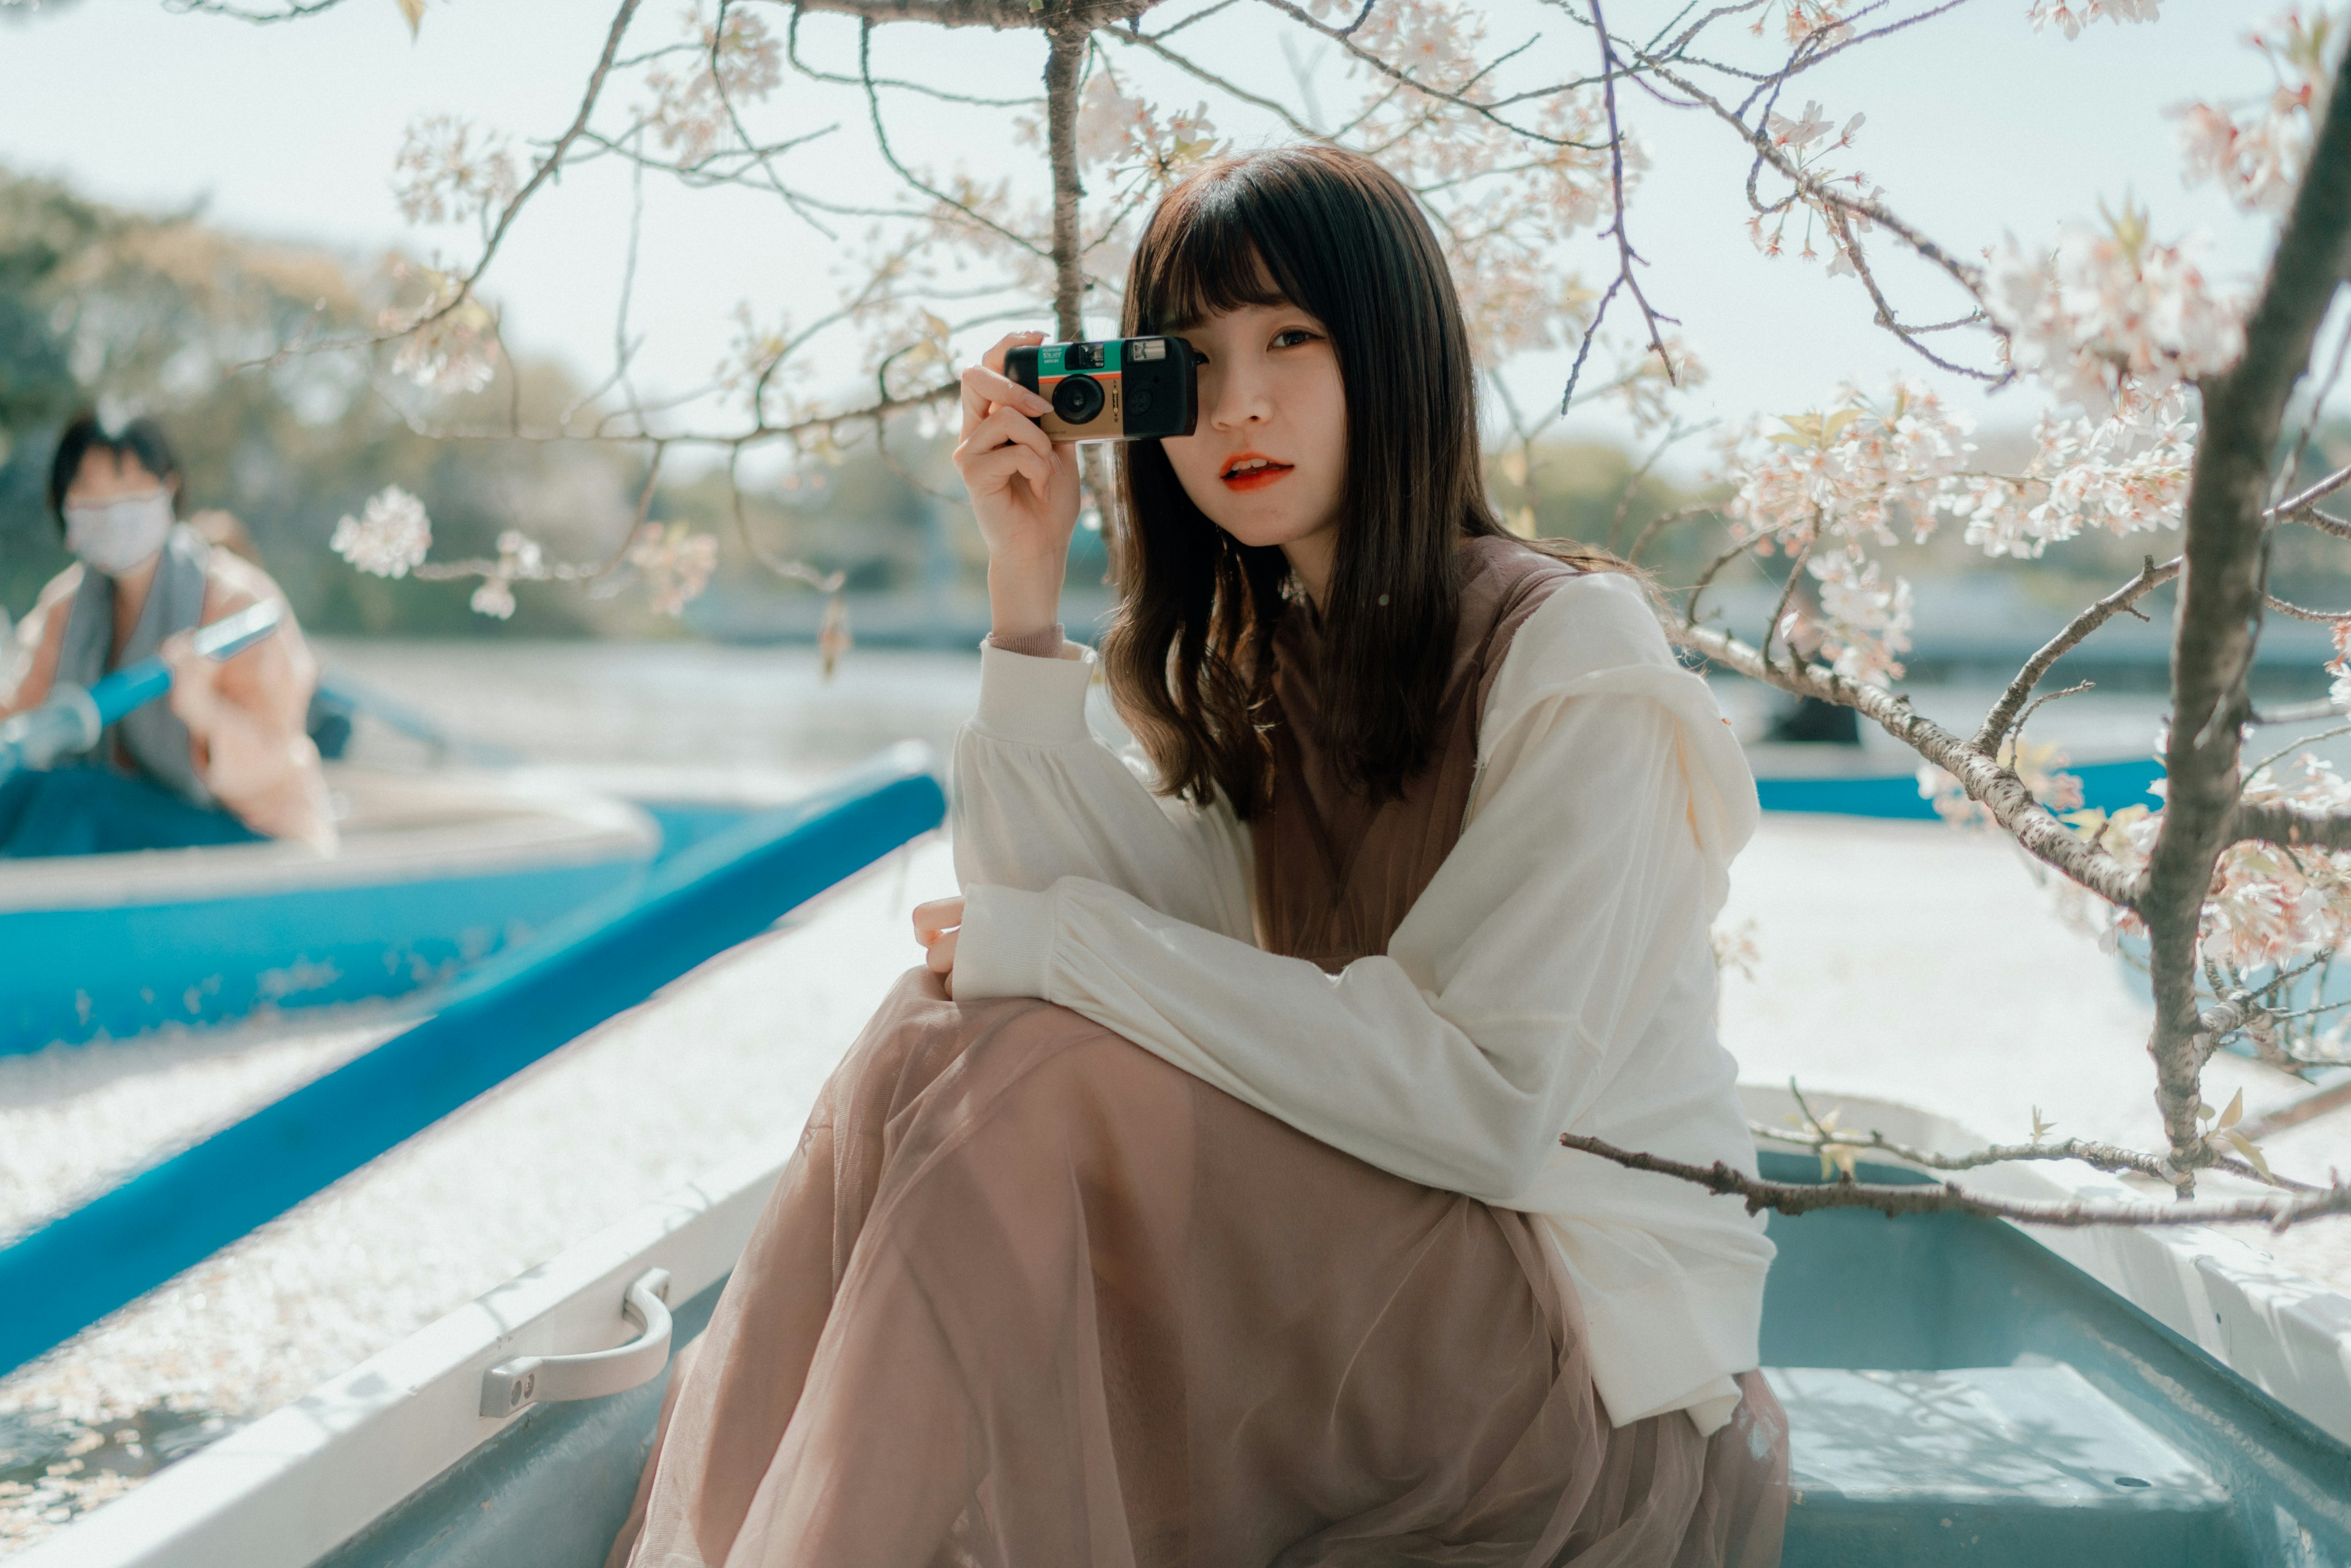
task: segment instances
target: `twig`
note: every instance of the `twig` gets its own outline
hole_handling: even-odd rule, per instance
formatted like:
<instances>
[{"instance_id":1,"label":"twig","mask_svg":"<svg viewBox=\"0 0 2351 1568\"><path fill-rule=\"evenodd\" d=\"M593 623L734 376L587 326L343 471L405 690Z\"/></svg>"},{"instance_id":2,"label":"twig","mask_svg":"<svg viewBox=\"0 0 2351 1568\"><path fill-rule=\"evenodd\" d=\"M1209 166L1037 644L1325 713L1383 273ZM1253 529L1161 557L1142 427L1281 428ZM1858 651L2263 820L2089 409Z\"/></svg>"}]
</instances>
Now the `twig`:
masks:
<instances>
[{"instance_id":1,"label":"twig","mask_svg":"<svg viewBox=\"0 0 2351 1568\"><path fill-rule=\"evenodd\" d=\"M1970 798L1982 804L2027 852L2100 897L2125 909L2135 908L2141 893L2138 878L2119 862L2070 831L2040 803L2012 769L2001 768L1967 740L1938 727L1912 708L1907 699L1816 665L1765 664L1755 649L1715 628L1683 623L1667 625L1668 639L1724 667L1792 694L1853 707L1930 762L1953 775Z\"/></svg>"},{"instance_id":2,"label":"twig","mask_svg":"<svg viewBox=\"0 0 2351 1568\"><path fill-rule=\"evenodd\" d=\"M2250 1140L2258 1140L2290 1127L2296 1126L2351 1104L2351 1076L2339 1082L2309 1093L2262 1115L2249 1118L2240 1125L2240 1131Z\"/></svg>"},{"instance_id":3,"label":"twig","mask_svg":"<svg viewBox=\"0 0 2351 1568\"><path fill-rule=\"evenodd\" d=\"M2325 1215L2351 1214L2351 1184L2340 1184L2305 1193L2210 1201L2124 1203L2050 1202L2000 1198L1966 1191L1949 1182L1886 1185L1855 1182L1783 1183L1753 1178L1719 1161L1707 1167L1621 1148L1596 1138L1562 1133L1562 1145L1606 1159L1626 1168L1667 1176L1743 1199L1749 1214L1769 1209L1793 1216L1830 1208L1867 1208L1896 1218L1929 1213L1956 1213L2022 1223L2073 1228L2091 1226L2176 1226L2263 1221L2279 1233L2296 1223Z\"/></svg>"},{"instance_id":4,"label":"twig","mask_svg":"<svg viewBox=\"0 0 2351 1568\"><path fill-rule=\"evenodd\" d=\"M2178 556L2159 566L2148 555L2140 570L2129 582L2082 611L2024 664L1989 713L1969 745L1984 755L1995 754L2012 722L2042 678L2064 655L2116 614L2132 610L2138 599L2178 576L2186 558Z\"/></svg>"}]
</instances>

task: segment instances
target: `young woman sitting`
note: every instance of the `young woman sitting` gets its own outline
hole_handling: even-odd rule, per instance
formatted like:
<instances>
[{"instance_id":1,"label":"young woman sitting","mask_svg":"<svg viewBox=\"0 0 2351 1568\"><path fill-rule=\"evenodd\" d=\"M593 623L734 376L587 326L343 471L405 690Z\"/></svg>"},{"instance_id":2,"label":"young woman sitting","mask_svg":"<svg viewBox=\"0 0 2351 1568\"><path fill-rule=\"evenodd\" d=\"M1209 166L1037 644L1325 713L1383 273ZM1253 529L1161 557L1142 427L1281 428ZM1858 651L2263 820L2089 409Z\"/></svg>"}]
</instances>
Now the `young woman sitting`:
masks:
<instances>
[{"instance_id":1,"label":"young woman sitting","mask_svg":"<svg viewBox=\"0 0 2351 1568\"><path fill-rule=\"evenodd\" d=\"M1533 547L1501 531L1484 493L1468 337L1439 248L1407 190L1368 161L1321 147L1216 161L1164 196L1131 264L1124 331L1184 336L1202 356L1196 433L1123 445L1118 608L1099 663L1060 635L1057 604L1079 495L1074 460L1034 423L1047 404L1002 374L1008 337L963 376L960 467L988 549L992 615L978 712L956 745L952 825L962 895L914 912L929 962L900 981L831 1079L706 1331L676 1367L655 1450L612 1560L647 1568L916 1565L1772 1564L1785 1516L1785 1421L1754 1367L1769 1240L1737 1202L1562 1148L1568 1130L1698 1163L1755 1161L1713 1019L1716 977L1708 929L1757 810L1751 777L1704 683L1675 662L1639 578L1597 552ZM1097 667L1140 747L1121 757L1089 733L1084 697Z\"/></svg>"}]
</instances>

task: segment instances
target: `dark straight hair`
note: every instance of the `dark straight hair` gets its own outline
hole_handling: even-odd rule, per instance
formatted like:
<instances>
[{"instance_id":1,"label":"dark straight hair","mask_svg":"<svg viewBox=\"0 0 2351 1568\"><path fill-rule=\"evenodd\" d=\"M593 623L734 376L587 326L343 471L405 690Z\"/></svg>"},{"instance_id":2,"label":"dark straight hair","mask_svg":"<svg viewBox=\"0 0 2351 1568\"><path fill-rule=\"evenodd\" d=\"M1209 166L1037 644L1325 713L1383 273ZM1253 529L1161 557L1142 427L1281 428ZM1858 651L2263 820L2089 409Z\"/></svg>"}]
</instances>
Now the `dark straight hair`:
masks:
<instances>
[{"instance_id":1,"label":"dark straight hair","mask_svg":"<svg viewBox=\"0 0 2351 1568\"><path fill-rule=\"evenodd\" d=\"M96 412L86 410L76 415L60 434L50 467L47 493L51 512L61 531L64 527L64 500L87 455L95 449L111 454L118 464L125 454L137 459L142 467L170 488L172 481L183 476L179 462L162 426L152 417L137 416L118 428L110 428ZM177 488L171 488L175 513L182 500Z\"/></svg>"},{"instance_id":2,"label":"dark straight hair","mask_svg":"<svg viewBox=\"0 0 2351 1568\"><path fill-rule=\"evenodd\" d=\"M1341 778L1375 799L1394 798L1430 757L1459 613L1458 543L1504 532L1486 495L1470 340L1445 257L1410 191L1369 159L1324 145L1298 145L1214 160L1168 191L1151 215L1129 268L1123 332L1146 336L1245 306L1289 303L1316 317L1329 334L1344 386L1346 446L1334 563L1321 612L1320 742ZM1272 633L1291 598L1288 563L1278 547L1246 547L1212 523L1186 495L1158 440L1121 444L1119 470L1127 531L1114 555L1119 607L1103 640L1104 673L1121 712L1171 792L1205 803L1218 787L1245 820L1265 803L1271 755L1264 736ZM1604 555L1546 543L1546 552L1593 568L1622 565Z\"/></svg>"}]
</instances>

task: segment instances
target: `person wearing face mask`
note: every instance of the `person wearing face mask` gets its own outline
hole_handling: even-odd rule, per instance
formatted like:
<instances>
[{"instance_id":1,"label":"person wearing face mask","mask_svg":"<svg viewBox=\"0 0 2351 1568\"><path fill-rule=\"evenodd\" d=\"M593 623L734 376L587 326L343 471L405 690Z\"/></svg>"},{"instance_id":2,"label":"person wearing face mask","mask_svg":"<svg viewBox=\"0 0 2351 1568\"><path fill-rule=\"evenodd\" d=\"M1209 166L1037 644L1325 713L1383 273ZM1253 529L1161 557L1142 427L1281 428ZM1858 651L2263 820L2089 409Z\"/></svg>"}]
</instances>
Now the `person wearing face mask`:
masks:
<instances>
[{"instance_id":1,"label":"person wearing face mask","mask_svg":"<svg viewBox=\"0 0 2351 1568\"><path fill-rule=\"evenodd\" d=\"M52 463L47 497L77 563L49 583L16 633L31 656L14 693L0 704L0 718L41 705L60 682L88 686L108 672L159 653L174 673L170 695L110 726L89 754L44 772L24 771L0 782L0 859L290 839L330 853L336 841L317 748L304 731L317 666L289 612L273 635L218 664L193 652L189 636L199 627L283 593L264 571L177 520L183 475L161 425L141 417L114 429L87 413L65 427Z\"/></svg>"}]
</instances>

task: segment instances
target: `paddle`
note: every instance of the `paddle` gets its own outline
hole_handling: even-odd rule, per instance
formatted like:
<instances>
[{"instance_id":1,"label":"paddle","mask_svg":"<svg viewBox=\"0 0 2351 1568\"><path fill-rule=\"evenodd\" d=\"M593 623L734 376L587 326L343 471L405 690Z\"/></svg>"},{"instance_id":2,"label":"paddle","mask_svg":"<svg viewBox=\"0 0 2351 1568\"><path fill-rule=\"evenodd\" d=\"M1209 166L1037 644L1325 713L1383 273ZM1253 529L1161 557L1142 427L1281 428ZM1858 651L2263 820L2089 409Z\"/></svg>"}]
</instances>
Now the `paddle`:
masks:
<instances>
[{"instance_id":1,"label":"paddle","mask_svg":"<svg viewBox=\"0 0 2351 1568\"><path fill-rule=\"evenodd\" d=\"M57 758L96 747L104 727L168 692L172 679L169 665L159 656L151 656L104 676L88 689L66 683L57 686L44 706L0 723L0 779L24 768L46 768ZM269 599L200 628L191 636L193 651L217 663L226 660L277 631L285 612L281 601Z\"/></svg>"}]
</instances>

